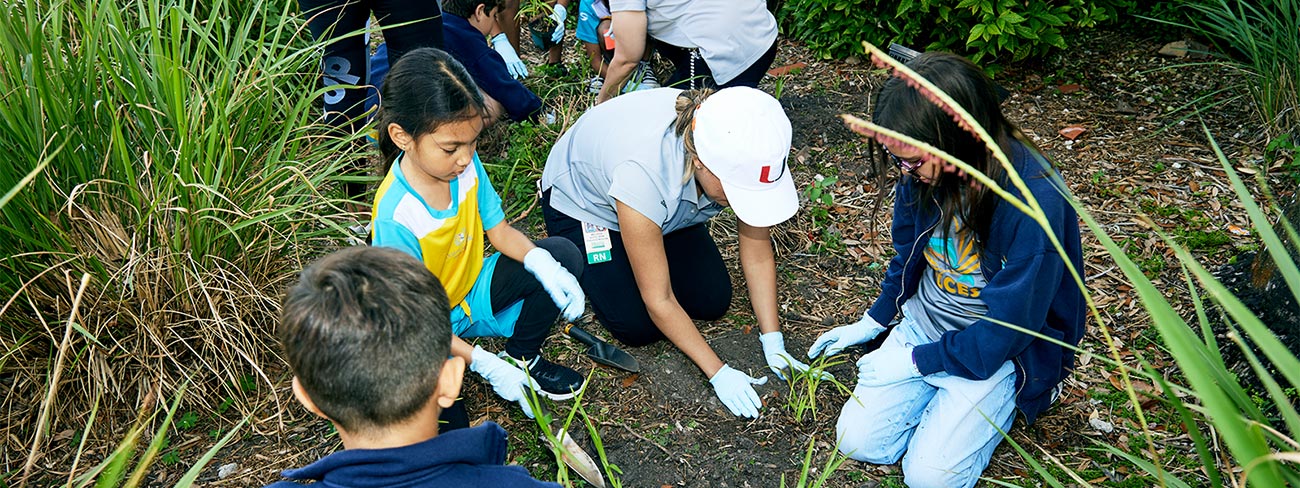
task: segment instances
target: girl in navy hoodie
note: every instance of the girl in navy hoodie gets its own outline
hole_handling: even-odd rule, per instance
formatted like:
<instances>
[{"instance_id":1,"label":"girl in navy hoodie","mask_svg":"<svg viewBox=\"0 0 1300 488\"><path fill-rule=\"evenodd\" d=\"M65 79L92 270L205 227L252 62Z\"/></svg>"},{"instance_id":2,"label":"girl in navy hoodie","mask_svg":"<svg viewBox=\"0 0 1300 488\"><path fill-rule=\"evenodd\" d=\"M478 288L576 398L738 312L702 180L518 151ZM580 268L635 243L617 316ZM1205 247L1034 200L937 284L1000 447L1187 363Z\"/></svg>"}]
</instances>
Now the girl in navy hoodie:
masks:
<instances>
[{"instance_id":1,"label":"girl in navy hoodie","mask_svg":"<svg viewBox=\"0 0 1300 488\"><path fill-rule=\"evenodd\" d=\"M911 487L971 487L977 482L1018 409L1030 423L1055 400L1059 383L1069 374L1075 358L1071 350L1029 334L1025 330L1077 346L1085 330L1084 299L1065 262L1083 268L1077 214L1063 197L1055 170L1026 136L1003 116L994 84L983 71L959 55L926 52L907 66L950 95L995 139L1045 213L1066 254L1061 256L1040 224L955 167L904 142L886 136L877 164L900 169L891 235L896 255L891 259L879 296L859 322L827 331L810 348L809 357L833 354L889 331L880 347L858 359L859 379L837 422L838 449L856 460L889 465L902 458L905 483ZM872 122L931 145L978 169L1019 199L1024 198L982 142L955 122L953 117L899 77L892 78L882 87Z\"/></svg>"}]
</instances>

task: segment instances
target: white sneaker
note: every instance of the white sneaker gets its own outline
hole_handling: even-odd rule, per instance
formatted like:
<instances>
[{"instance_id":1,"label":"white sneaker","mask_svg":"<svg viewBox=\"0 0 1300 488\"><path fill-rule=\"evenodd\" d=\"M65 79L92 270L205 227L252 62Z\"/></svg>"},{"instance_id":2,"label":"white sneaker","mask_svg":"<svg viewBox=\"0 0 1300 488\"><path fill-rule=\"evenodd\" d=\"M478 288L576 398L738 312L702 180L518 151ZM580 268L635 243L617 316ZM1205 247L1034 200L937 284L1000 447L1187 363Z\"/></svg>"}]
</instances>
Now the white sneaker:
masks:
<instances>
[{"instance_id":1,"label":"white sneaker","mask_svg":"<svg viewBox=\"0 0 1300 488\"><path fill-rule=\"evenodd\" d=\"M599 94L602 88L604 83L604 79L599 76L596 76L587 81L588 89L589 93L594 94Z\"/></svg>"},{"instance_id":2,"label":"white sneaker","mask_svg":"<svg viewBox=\"0 0 1300 488\"><path fill-rule=\"evenodd\" d=\"M623 88L622 93L627 93L635 91L658 88L661 86L654 75L653 70L648 62L640 62L627 83Z\"/></svg>"}]
</instances>

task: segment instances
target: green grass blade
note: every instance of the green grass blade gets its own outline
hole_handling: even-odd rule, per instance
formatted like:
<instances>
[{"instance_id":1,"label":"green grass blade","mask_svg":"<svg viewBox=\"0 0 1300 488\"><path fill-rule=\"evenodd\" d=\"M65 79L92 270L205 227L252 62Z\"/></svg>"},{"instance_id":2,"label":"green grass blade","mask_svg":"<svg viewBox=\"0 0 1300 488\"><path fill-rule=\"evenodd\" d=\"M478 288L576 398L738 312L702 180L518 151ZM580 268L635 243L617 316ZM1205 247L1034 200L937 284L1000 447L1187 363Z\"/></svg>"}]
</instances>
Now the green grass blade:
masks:
<instances>
[{"instance_id":1,"label":"green grass blade","mask_svg":"<svg viewBox=\"0 0 1300 488\"><path fill-rule=\"evenodd\" d=\"M1104 444L1100 444L1104 450L1122 458L1146 472L1164 481L1167 485L1176 488L1192 488L1189 484L1176 477L1171 473L1155 465L1144 459L1109 445Z\"/></svg>"}]
</instances>

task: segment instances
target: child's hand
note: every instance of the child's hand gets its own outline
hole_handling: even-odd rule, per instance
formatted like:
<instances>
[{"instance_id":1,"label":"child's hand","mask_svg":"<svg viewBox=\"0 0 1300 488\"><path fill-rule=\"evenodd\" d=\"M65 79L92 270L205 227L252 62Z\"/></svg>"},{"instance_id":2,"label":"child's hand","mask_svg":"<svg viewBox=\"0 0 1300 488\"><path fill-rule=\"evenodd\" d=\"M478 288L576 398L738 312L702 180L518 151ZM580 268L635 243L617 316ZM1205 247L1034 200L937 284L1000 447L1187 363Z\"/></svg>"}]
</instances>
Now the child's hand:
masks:
<instances>
[{"instance_id":1,"label":"child's hand","mask_svg":"<svg viewBox=\"0 0 1300 488\"><path fill-rule=\"evenodd\" d=\"M779 332L764 333L759 336L767 364L777 377L783 380L787 379L785 372L792 369L795 373L809 370L808 365L796 359L786 351L783 339L783 334ZM832 375L825 371L820 371L819 376L823 379L833 379Z\"/></svg>"},{"instance_id":2,"label":"child's hand","mask_svg":"<svg viewBox=\"0 0 1300 488\"><path fill-rule=\"evenodd\" d=\"M470 369L488 381L497 395L504 399L518 403L526 415L530 418L535 418L527 400L527 390L532 383L530 377L522 370L512 365L495 355L483 350L480 346L475 346L471 355Z\"/></svg>"},{"instance_id":3,"label":"child's hand","mask_svg":"<svg viewBox=\"0 0 1300 488\"><path fill-rule=\"evenodd\" d=\"M828 356L836 354L848 347L871 340L886 329L865 313L861 320L852 324L835 328L823 334L817 338L807 353L809 358L814 358L823 354Z\"/></svg>"},{"instance_id":4,"label":"child's hand","mask_svg":"<svg viewBox=\"0 0 1300 488\"><path fill-rule=\"evenodd\" d=\"M528 252L525 256L523 262L525 269L534 275L548 293L567 321L573 321L579 318L585 310L585 295L578 281L572 274L556 261L550 253L545 249L538 247Z\"/></svg>"},{"instance_id":5,"label":"child's hand","mask_svg":"<svg viewBox=\"0 0 1300 488\"><path fill-rule=\"evenodd\" d=\"M528 69L515 50L504 33L499 33L491 39L490 43L493 49L497 51L505 61L508 71L513 78L520 79L526 78L529 74Z\"/></svg>"},{"instance_id":6,"label":"child's hand","mask_svg":"<svg viewBox=\"0 0 1300 488\"><path fill-rule=\"evenodd\" d=\"M553 5L553 13L548 17L555 21L557 25L552 34L552 41L558 44L562 41L565 33L565 21L567 18L567 8L558 4Z\"/></svg>"},{"instance_id":7,"label":"child's hand","mask_svg":"<svg viewBox=\"0 0 1300 488\"><path fill-rule=\"evenodd\" d=\"M921 376L919 371L912 357L913 347L883 347L863 356L857 363L859 370L859 385L882 386Z\"/></svg>"}]
</instances>

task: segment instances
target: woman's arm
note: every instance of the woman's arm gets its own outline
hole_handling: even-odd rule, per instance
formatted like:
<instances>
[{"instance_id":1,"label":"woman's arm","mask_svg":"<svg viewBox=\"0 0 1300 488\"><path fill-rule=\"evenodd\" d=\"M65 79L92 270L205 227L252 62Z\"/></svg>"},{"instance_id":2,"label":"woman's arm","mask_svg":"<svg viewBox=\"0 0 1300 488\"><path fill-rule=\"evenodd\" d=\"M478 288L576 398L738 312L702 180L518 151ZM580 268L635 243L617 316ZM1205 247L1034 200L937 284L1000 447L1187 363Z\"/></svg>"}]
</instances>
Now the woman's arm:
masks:
<instances>
[{"instance_id":1,"label":"woman's arm","mask_svg":"<svg viewBox=\"0 0 1300 488\"><path fill-rule=\"evenodd\" d=\"M605 81L596 102L598 104L610 99L618 94L626 81L641 60L645 52L647 31L647 20L645 11L617 11L611 13L612 23L611 29L614 33L616 46L613 58L606 69Z\"/></svg>"},{"instance_id":2,"label":"woman's arm","mask_svg":"<svg viewBox=\"0 0 1300 488\"><path fill-rule=\"evenodd\" d=\"M739 245L741 265L749 296L761 333L776 332L780 330L777 302L776 269L774 254L770 238L770 228L749 226L737 219L739 234Z\"/></svg>"},{"instance_id":3,"label":"woman's arm","mask_svg":"<svg viewBox=\"0 0 1300 488\"><path fill-rule=\"evenodd\" d=\"M501 222L489 229L485 233L490 243L505 256L522 263L526 254L536 247L528 237L502 220Z\"/></svg>"},{"instance_id":4,"label":"woman's arm","mask_svg":"<svg viewBox=\"0 0 1300 488\"><path fill-rule=\"evenodd\" d=\"M711 379L724 364L705 340L676 299L672 290L666 253L664 247L661 227L640 213L616 199L616 208L620 230L637 286L652 321L667 338L693 361Z\"/></svg>"}]
</instances>

